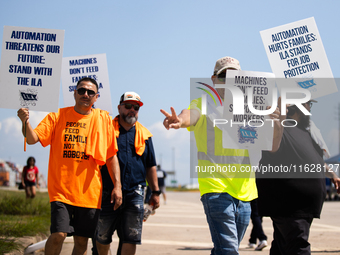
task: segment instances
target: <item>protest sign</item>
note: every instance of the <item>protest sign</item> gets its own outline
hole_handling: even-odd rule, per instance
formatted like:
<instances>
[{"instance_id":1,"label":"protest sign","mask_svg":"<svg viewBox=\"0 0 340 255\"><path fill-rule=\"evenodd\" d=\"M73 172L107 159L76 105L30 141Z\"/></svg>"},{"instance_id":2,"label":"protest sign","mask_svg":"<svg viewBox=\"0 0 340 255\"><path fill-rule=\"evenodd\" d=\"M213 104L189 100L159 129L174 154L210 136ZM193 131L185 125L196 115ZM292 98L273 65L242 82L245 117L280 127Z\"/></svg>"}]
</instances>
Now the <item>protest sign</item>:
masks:
<instances>
[{"instance_id":1,"label":"protest sign","mask_svg":"<svg viewBox=\"0 0 340 255\"><path fill-rule=\"evenodd\" d=\"M61 66L64 38L64 30L4 26L0 71L0 85L2 89L2 93L0 93L0 108L6 108L17 109L24 107L37 111L57 111L59 100Z\"/></svg>"},{"instance_id":2,"label":"protest sign","mask_svg":"<svg viewBox=\"0 0 340 255\"><path fill-rule=\"evenodd\" d=\"M284 25L261 31L260 32L263 43L273 72L277 79L277 84L279 88L286 86L307 89L311 92L312 99L337 92L337 89L329 63L314 18L314 17L302 20Z\"/></svg>"},{"instance_id":3,"label":"protest sign","mask_svg":"<svg viewBox=\"0 0 340 255\"><path fill-rule=\"evenodd\" d=\"M97 100L94 105L96 107L108 111L112 116L112 109L110 88L108 72L106 54L97 54L95 55L91 55L71 57L67 57L63 58L62 71L62 86L64 102L64 106L70 106L74 105L74 91L79 80L84 77L88 77L92 78L97 81L99 88L98 92L99 96Z\"/></svg>"},{"instance_id":4,"label":"protest sign","mask_svg":"<svg viewBox=\"0 0 340 255\"><path fill-rule=\"evenodd\" d=\"M223 134L223 148L244 149L249 149L268 150L272 148L273 130L273 124L267 115L260 115L254 112L259 111L265 111L268 106L272 106L273 98L273 90L275 86L274 73L233 70L228 70L226 78L226 84L215 84L215 88L225 87L225 91L223 111L223 118L215 121L216 126L222 130ZM243 110L243 114L235 114L234 109L237 100L241 102L244 108ZM232 86L237 87L242 97L234 97L230 90L227 88ZM275 93L275 99L278 97ZM274 107L276 108L276 103Z\"/></svg>"}]
</instances>

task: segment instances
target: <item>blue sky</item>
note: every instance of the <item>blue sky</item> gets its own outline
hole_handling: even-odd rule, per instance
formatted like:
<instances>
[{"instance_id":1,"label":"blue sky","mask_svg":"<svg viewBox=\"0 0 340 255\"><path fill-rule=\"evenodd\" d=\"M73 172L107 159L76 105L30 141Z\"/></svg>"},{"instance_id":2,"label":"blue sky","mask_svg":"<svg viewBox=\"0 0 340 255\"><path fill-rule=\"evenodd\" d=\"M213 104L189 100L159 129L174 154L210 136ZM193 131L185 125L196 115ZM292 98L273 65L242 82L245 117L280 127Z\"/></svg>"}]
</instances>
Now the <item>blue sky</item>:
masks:
<instances>
[{"instance_id":1,"label":"blue sky","mask_svg":"<svg viewBox=\"0 0 340 255\"><path fill-rule=\"evenodd\" d=\"M0 38L2 43L3 26L14 26L57 29L65 30L63 57L106 53L107 57L112 103L115 115L119 98L125 91L135 91L140 95L144 104L139 113L139 121L154 134L154 142L157 160L165 170L171 170L174 166L179 184L190 183L189 163L189 134L186 130L174 131L166 131L162 125L164 117L160 112L161 108L168 110L172 106L179 112L190 104L190 78L210 77L216 60L224 56L233 56L239 60L243 70L254 71L271 72L259 31L311 17L315 18L334 77L340 77L340 55L339 46L340 36L337 29L340 22L338 13L340 2L336 1L254 1L204 1L200 0L148 1L55 1L45 1L1 0L0 5ZM24 165L29 156L37 157L37 165L46 177L47 171L49 149L40 145L28 146L27 152L23 152L23 139L21 133L21 124L14 109L0 109L0 159L9 160ZM312 118L321 131L332 154L336 155L339 151L338 111L339 95L337 93L318 99L319 103L313 106ZM33 112L31 118L33 126L37 125L46 113ZM61 95L58 106L64 107Z\"/></svg>"}]
</instances>

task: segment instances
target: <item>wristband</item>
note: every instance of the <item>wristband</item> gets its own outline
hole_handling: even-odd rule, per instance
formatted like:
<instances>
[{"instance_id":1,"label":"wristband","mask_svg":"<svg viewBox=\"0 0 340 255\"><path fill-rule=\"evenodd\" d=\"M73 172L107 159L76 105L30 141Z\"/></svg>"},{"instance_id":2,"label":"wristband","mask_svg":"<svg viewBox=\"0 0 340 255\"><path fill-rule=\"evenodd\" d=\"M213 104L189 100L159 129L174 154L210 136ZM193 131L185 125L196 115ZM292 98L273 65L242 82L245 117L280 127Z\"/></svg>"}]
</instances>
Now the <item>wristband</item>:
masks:
<instances>
[{"instance_id":1,"label":"wristband","mask_svg":"<svg viewBox=\"0 0 340 255\"><path fill-rule=\"evenodd\" d=\"M161 194L161 190L156 190L158 191L152 191L152 194L160 195Z\"/></svg>"}]
</instances>

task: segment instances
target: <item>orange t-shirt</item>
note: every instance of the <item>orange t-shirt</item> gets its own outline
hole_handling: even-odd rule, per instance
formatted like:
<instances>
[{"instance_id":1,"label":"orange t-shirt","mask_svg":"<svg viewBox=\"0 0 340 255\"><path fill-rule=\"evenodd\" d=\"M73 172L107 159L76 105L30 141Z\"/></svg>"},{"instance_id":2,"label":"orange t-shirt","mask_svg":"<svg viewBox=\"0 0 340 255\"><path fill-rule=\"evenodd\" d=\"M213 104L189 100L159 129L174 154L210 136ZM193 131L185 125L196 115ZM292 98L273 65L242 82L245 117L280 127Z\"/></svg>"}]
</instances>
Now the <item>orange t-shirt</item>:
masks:
<instances>
[{"instance_id":1,"label":"orange t-shirt","mask_svg":"<svg viewBox=\"0 0 340 255\"><path fill-rule=\"evenodd\" d=\"M115 155L118 150L111 118L107 112L99 109L93 109L89 115L82 115L75 112L73 107L59 109L58 113L49 113L34 130L37 134L41 143L44 147L50 145L50 153L48 175L48 189L50 202L57 201L63 202L70 205L89 208L101 208L102 185L100 169L96 159L91 156L86 154L86 147L91 148L92 154L99 154L106 159ZM87 145L87 141L91 141L94 143ZM96 130L93 130L93 126L96 126Z\"/></svg>"}]
</instances>

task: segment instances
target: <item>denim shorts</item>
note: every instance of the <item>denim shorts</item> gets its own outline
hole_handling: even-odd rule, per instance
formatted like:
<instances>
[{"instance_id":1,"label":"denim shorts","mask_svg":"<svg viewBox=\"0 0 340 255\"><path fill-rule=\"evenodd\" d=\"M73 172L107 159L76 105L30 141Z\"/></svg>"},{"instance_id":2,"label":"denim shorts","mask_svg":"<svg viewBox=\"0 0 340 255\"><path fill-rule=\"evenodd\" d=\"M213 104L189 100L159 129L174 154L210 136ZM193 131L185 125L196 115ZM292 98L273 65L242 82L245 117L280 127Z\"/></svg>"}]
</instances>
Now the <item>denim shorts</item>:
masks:
<instances>
[{"instance_id":1,"label":"denim shorts","mask_svg":"<svg viewBox=\"0 0 340 255\"><path fill-rule=\"evenodd\" d=\"M105 207L102 208L98 222L97 229L96 240L100 243L104 245L110 244L112 241L112 236L115 230L117 230L117 233L122 243L141 244L142 227L144 210L143 202L144 194L144 190L142 186L139 186L136 190L132 191L123 191L123 202L121 206L115 211L111 208ZM106 198L111 196L111 191L103 191L103 202Z\"/></svg>"},{"instance_id":2,"label":"denim shorts","mask_svg":"<svg viewBox=\"0 0 340 255\"><path fill-rule=\"evenodd\" d=\"M71 235L93 238L96 228L100 210L99 209L79 207L66 204L58 201L53 201L55 202L51 202L51 224L50 229L51 233L60 232L67 233L68 236L73 236Z\"/></svg>"},{"instance_id":3,"label":"denim shorts","mask_svg":"<svg viewBox=\"0 0 340 255\"><path fill-rule=\"evenodd\" d=\"M209 227L214 247L211 252L212 255L216 255L229 254L234 255L238 254L238 248L247 228L250 220L251 208L249 202L244 202L232 197L227 193L209 193L203 195L201 198Z\"/></svg>"}]
</instances>

